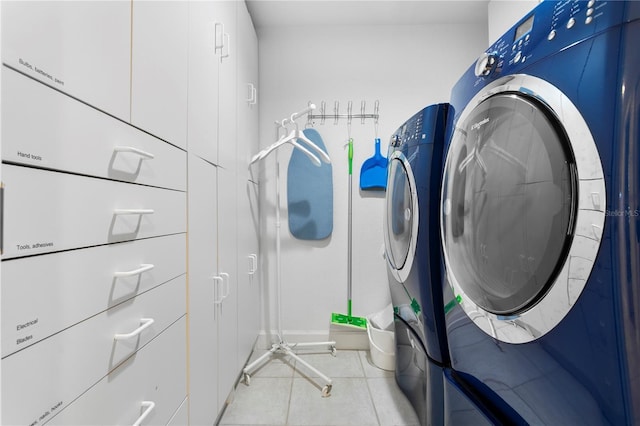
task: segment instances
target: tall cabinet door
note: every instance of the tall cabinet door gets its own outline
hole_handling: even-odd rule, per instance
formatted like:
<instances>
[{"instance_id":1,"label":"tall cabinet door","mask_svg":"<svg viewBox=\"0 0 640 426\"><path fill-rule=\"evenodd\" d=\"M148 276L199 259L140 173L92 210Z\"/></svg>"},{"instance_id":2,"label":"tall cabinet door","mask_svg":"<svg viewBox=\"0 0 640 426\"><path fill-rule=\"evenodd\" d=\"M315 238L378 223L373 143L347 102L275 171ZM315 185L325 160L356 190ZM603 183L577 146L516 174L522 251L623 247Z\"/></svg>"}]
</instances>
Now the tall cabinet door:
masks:
<instances>
[{"instance_id":1,"label":"tall cabinet door","mask_svg":"<svg viewBox=\"0 0 640 426\"><path fill-rule=\"evenodd\" d=\"M223 296L224 287L217 275L217 242L218 238L217 221L217 168L193 154L189 154L188 161L188 251L189 255L188 268L189 286L188 290L189 336L189 374L190 422L194 425L213 424L218 414L218 393L216 384L218 380L218 337L219 305Z\"/></svg>"},{"instance_id":2,"label":"tall cabinet door","mask_svg":"<svg viewBox=\"0 0 640 426\"><path fill-rule=\"evenodd\" d=\"M189 5L189 38L188 73L189 77L188 92L188 109L189 113L188 128L188 150L214 164L218 164L218 131L219 91L218 87L220 56L221 47L224 37L222 31L218 2L191 1Z\"/></svg>"},{"instance_id":3,"label":"tall cabinet door","mask_svg":"<svg viewBox=\"0 0 640 426\"><path fill-rule=\"evenodd\" d=\"M131 73L131 123L181 148L186 148L187 126L188 6L188 2L134 0L132 4L132 17L131 56L132 60Z\"/></svg>"},{"instance_id":4,"label":"tall cabinet door","mask_svg":"<svg viewBox=\"0 0 640 426\"><path fill-rule=\"evenodd\" d=\"M219 75L219 93L220 99L218 139L218 164L224 167L235 169L236 151L236 80L237 60L239 49L237 33L236 12L237 6L245 4L234 1L222 1L218 3L220 15L218 22L222 24L217 30L222 32L223 45L221 49Z\"/></svg>"},{"instance_id":5,"label":"tall cabinet door","mask_svg":"<svg viewBox=\"0 0 640 426\"><path fill-rule=\"evenodd\" d=\"M238 309L238 346L237 367L240 371L248 359L258 336L260 328L260 299L261 293L258 245L259 217L258 199L259 195L259 185L251 181L238 181L238 220L242 223L238 227L238 295L239 300Z\"/></svg>"},{"instance_id":6,"label":"tall cabinet door","mask_svg":"<svg viewBox=\"0 0 640 426\"><path fill-rule=\"evenodd\" d=\"M2 1L2 62L14 69L125 121L130 121L130 91L131 3L123 1L81 2L57 1Z\"/></svg>"},{"instance_id":7,"label":"tall cabinet door","mask_svg":"<svg viewBox=\"0 0 640 426\"><path fill-rule=\"evenodd\" d=\"M258 42L251 18L243 2L238 6L238 12L237 111L237 130L238 136L237 153L238 175L237 191L238 203L238 289L239 296L238 315L238 367L242 368L250 354L260 329L260 273L258 267L259 206L258 201L259 188L256 182L257 176L252 176L250 165L250 158L259 151L258 129Z\"/></svg>"},{"instance_id":8,"label":"tall cabinet door","mask_svg":"<svg viewBox=\"0 0 640 426\"><path fill-rule=\"evenodd\" d=\"M237 224L236 195L236 172L218 166L218 275L223 278L224 289L223 300L219 307L219 334L218 338L219 352L219 404L221 408L226 398L230 393L239 374L237 367L237 337L238 329L237 325L238 287L238 282L236 265L237 251L236 228Z\"/></svg>"}]
</instances>

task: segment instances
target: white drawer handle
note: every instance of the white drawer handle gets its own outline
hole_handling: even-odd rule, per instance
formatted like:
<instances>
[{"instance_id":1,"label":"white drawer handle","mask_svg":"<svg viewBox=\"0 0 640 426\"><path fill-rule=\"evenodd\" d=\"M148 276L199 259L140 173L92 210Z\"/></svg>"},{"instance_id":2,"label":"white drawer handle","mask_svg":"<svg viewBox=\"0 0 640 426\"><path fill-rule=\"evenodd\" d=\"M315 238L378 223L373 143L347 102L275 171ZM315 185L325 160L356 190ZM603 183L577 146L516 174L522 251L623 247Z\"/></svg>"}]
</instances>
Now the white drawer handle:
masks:
<instances>
[{"instance_id":1,"label":"white drawer handle","mask_svg":"<svg viewBox=\"0 0 640 426\"><path fill-rule=\"evenodd\" d=\"M257 255L255 254L251 254L248 256L251 261L251 265L249 273L249 275L253 275L256 273L257 269Z\"/></svg>"},{"instance_id":2,"label":"white drawer handle","mask_svg":"<svg viewBox=\"0 0 640 426\"><path fill-rule=\"evenodd\" d=\"M155 210L151 209L115 209L114 212L115 215L138 215L153 214Z\"/></svg>"},{"instance_id":3,"label":"white drawer handle","mask_svg":"<svg viewBox=\"0 0 640 426\"><path fill-rule=\"evenodd\" d=\"M136 154L140 156L144 159L152 159L155 157L154 154L150 153L134 147L124 146L116 146L114 149L115 152L128 152Z\"/></svg>"},{"instance_id":4,"label":"white drawer handle","mask_svg":"<svg viewBox=\"0 0 640 426\"><path fill-rule=\"evenodd\" d=\"M223 272L219 275L223 277L223 280L226 285L225 286L225 293L221 300L222 301L228 297L230 293L230 283L229 285L230 279L230 275L227 273Z\"/></svg>"},{"instance_id":5,"label":"white drawer handle","mask_svg":"<svg viewBox=\"0 0 640 426\"><path fill-rule=\"evenodd\" d=\"M132 338L138 335L144 330L150 326L154 323L154 319L148 318L143 318L139 321L143 324L142 325L133 331L127 334L115 334L114 336L114 340L124 340Z\"/></svg>"},{"instance_id":6,"label":"white drawer handle","mask_svg":"<svg viewBox=\"0 0 640 426\"><path fill-rule=\"evenodd\" d=\"M155 407L155 403L151 401L142 401L141 405L146 408L145 410L140 416L133 424L133 426L140 426L141 424L148 415L152 412Z\"/></svg>"},{"instance_id":7,"label":"white drawer handle","mask_svg":"<svg viewBox=\"0 0 640 426\"><path fill-rule=\"evenodd\" d=\"M154 268L154 264L142 264L141 263L140 268L134 270L121 272L114 272L114 277L127 277L137 275L139 275Z\"/></svg>"}]
</instances>

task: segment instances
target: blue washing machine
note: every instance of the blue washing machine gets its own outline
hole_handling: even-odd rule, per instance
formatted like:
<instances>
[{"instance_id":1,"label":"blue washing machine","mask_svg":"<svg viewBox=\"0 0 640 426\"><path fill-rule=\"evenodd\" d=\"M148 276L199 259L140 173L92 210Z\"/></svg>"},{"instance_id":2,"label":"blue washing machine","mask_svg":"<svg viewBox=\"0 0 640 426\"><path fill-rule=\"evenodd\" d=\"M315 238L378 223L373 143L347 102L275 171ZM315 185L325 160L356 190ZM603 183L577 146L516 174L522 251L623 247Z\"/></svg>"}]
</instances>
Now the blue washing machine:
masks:
<instances>
[{"instance_id":1,"label":"blue washing machine","mask_svg":"<svg viewBox=\"0 0 640 426\"><path fill-rule=\"evenodd\" d=\"M479 57L452 89L440 209L442 246L445 263L444 305L451 367L445 369L445 413L450 424L475 424L479 417L490 423L564 425L640 425L640 173L640 1L543 1Z\"/></svg>"},{"instance_id":2,"label":"blue washing machine","mask_svg":"<svg viewBox=\"0 0 640 426\"><path fill-rule=\"evenodd\" d=\"M413 405L422 424L441 423L443 408L442 367L448 363L444 314L442 303L442 263L439 228L439 203L446 119L449 104L439 104L426 107L407 120L393 135L390 141L388 155L389 159L385 222L385 244L390 290L393 304L396 342L396 378L399 385Z\"/></svg>"}]
</instances>

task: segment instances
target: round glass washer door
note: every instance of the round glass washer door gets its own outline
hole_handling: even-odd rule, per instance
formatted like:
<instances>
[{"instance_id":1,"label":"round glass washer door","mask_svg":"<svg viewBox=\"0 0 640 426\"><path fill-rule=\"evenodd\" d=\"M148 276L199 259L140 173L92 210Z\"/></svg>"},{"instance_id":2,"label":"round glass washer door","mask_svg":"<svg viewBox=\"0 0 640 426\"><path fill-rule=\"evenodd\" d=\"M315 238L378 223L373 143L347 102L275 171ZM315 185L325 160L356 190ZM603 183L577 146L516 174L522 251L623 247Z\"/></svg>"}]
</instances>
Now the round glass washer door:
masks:
<instances>
[{"instance_id":1,"label":"round glass washer door","mask_svg":"<svg viewBox=\"0 0 640 426\"><path fill-rule=\"evenodd\" d=\"M458 118L447 154L443 179L441 213L441 232L447 277L465 312L486 333L499 340L511 343L523 343L537 339L555 327L567 314L584 288L596 257L604 225L605 191L601 162L592 136L578 110L560 90L543 80L528 75L514 75L497 80L474 97Z\"/></svg>"},{"instance_id":2,"label":"round glass washer door","mask_svg":"<svg viewBox=\"0 0 640 426\"><path fill-rule=\"evenodd\" d=\"M415 256L419 219L418 202L415 181L409 161L401 151L397 150L392 153L389 158L385 216L385 252L390 271L396 280L404 283L410 272Z\"/></svg>"}]
</instances>

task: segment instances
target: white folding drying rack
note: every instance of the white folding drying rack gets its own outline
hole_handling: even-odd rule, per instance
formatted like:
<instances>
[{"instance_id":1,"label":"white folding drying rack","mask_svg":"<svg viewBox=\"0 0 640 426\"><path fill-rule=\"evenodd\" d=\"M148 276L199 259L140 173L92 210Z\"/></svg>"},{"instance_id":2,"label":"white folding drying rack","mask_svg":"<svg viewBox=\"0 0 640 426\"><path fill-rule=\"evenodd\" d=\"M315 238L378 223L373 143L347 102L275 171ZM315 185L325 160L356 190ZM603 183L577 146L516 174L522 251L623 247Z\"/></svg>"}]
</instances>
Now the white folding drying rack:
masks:
<instances>
[{"instance_id":1,"label":"white folding drying rack","mask_svg":"<svg viewBox=\"0 0 640 426\"><path fill-rule=\"evenodd\" d=\"M296 343L288 342L283 338L281 312L281 251L280 230L281 226L280 217L280 194L278 148L289 142L307 155L316 166L322 165L318 156L326 163L330 162L329 156L301 133L297 126L295 120L315 109L315 104L310 104L307 108L291 115L280 122L276 122L276 142L253 157L250 164L252 164L265 158L272 152L276 152L276 250L276 281L278 322L277 327L279 342L273 344L270 350L248 365L243 370L243 379L246 385L249 385L252 372L276 353L286 354L304 366L323 380L321 391L322 397L329 397L332 387L332 380L327 376L298 356L293 349L327 347L332 355L336 355L336 341ZM288 122L296 125L295 130L283 137L279 137L279 128L286 128ZM298 141L302 141L311 149L308 149Z\"/></svg>"}]
</instances>

